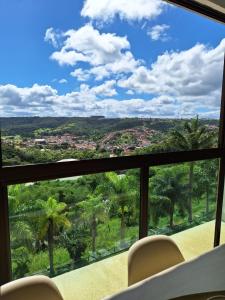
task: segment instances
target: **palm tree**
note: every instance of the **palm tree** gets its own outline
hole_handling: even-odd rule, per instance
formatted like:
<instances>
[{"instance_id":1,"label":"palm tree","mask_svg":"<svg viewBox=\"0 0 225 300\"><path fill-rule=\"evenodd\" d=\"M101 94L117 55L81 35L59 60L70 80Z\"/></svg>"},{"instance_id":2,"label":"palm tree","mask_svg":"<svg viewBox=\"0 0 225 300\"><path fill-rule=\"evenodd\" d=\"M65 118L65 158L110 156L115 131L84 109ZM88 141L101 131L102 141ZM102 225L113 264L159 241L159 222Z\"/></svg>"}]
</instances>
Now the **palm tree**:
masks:
<instances>
[{"instance_id":1,"label":"palm tree","mask_svg":"<svg viewBox=\"0 0 225 300\"><path fill-rule=\"evenodd\" d=\"M172 229L174 225L174 216L175 206L177 206L181 214L183 214L185 209L185 202L186 186L184 182L184 177L185 173L183 169L178 166L171 167L160 169L162 170L157 171L156 175L151 178L150 183L150 191L151 195L150 197L152 210L153 212L152 216L154 222L157 222L159 217L169 213L169 225Z\"/></svg>"},{"instance_id":2,"label":"palm tree","mask_svg":"<svg viewBox=\"0 0 225 300\"><path fill-rule=\"evenodd\" d=\"M78 207L82 210L81 217L84 221L84 222L89 224L91 229L92 245L92 251L95 252L96 250L97 227L99 221L104 221L107 217L107 211L105 202L103 200L102 194L97 195L95 194L89 194L86 200L82 201L78 204Z\"/></svg>"},{"instance_id":3,"label":"palm tree","mask_svg":"<svg viewBox=\"0 0 225 300\"><path fill-rule=\"evenodd\" d=\"M133 209L135 205L135 200L137 196L137 191L133 190L131 184L130 184L128 176L124 175L125 174L119 175L118 175L114 172L110 172L106 174L106 176L109 182L106 187L107 187L108 191L107 190L108 196L109 196L113 206L116 207L120 216L120 243L122 247L124 242L125 237L126 223L125 217L127 213Z\"/></svg>"},{"instance_id":4,"label":"palm tree","mask_svg":"<svg viewBox=\"0 0 225 300\"><path fill-rule=\"evenodd\" d=\"M19 217L21 218L13 219L13 222L11 222L11 242L13 246L25 246L29 249L31 250L32 248L32 243L34 234L33 233L32 229L29 224L29 223L20 219L25 218L27 217L24 214Z\"/></svg>"},{"instance_id":5,"label":"palm tree","mask_svg":"<svg viewBox=\"0 0 225 300\"><path fill-rule=\"evenodd\" d=\"M14 248L15 247L26 246L30 251L32 248L32 244L34 236L29 220L30 208L27 208L23 197L19 196L20 195L24 193L22 185L13 185L15 186L10 186L9 191L9 210L11 218L11 229L11 242Z\"/></svg>"},{"instance_id":6,"label":"palm tree","mask_svg":"<svg viewBox=\"0 0 225 300\"><path fill-rule=\"evenodd\" d=\"M195 194L200 197L204 194L205 194L205 212L206 216L208 216L210 211L209 210L210 195L214 193L215 193L216 188L216 184L218 165L218 161L216 160L205 160L207 161L202 161L197 164L196 177L196 181L197 185L194 190Z\"/></svg>"},{"instance_id":7,"label":"palm tree","mask_svg":"<svg viewBox=\"0 0 225 300\"><path fill-rule=\"evenodd\" d=\"M212 147L214 140L214 135L208 131L206 126L201 126L198 116L197 117L185 122L183 128L180 130L175 130L171 132L168 141L170 146L175 150L196 150L201 149L208 148ZM188 212L188 219L191 224L193 219L192 212L193 180L194 172L194 162L189 162L189 189Z\"/></svg>"},{"instance_id":8,"label":"palm tree","mask_svg":"<svg viewBox=\"0 0 225 300\"><path fill-rule=\"evenodd\" d=\"M66 228L71 226L70 222L67 217L67 213L65 211L67 205L63 202L58 202L55 198L51 197L50 197L46 200L48 201L39 200L38 202L40 210L40 213L38 217L38 234L40 239L43 239L47 234L48 246L49 257L50 267L50 275L53 276L55 272L54 269L53 246L54 248L54 235L61 229Z\"/></svg>"},{"instance_id":9,"label":"palm tree","mask_svg":"<svg viewBox=\"0 0 225 300\"><path fill-rule=\"evenodd\" d=\"M157 226L161 217L165 217L169 214L170 208L170 200L169 198L164 196L158 195L151 189L150 202L150 209L149 214L150 218L149 225L150 223L153 227Z\"/></svg>"}]
</instances>

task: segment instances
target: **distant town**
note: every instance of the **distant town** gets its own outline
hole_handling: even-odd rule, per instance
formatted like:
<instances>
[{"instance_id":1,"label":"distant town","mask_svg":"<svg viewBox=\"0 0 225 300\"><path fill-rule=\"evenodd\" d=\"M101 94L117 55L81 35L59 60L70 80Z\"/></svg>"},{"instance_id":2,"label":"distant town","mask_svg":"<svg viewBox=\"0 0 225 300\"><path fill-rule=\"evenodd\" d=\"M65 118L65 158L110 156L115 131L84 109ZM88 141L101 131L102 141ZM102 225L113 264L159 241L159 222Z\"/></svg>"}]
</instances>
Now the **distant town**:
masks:
<instances>
[{"instance_id":1,"label":"distant town","mask_svg":"<svg viewBox=\"0 0 225 300\"><path fill-rule=\"evenodd\" d=\"M66 133L61 135L44 135L40 138L15 137L3 137L3 143L21 148L37 148L43 151L47 149L55 150L60 149L90 150L97 150L110 152L111 156L113 156L119 151L123 152L125 155L129 155L135 150L150 146L151 144L151 138L157 135L159 132L145 128L143 129L130 129L113 132L105 135L102 139L97 142L92 140L88 140L86 136L78 136L71 134Z\"/></svg>"},{"instance_id":2,"label":"distant town","mask_svg":"<svg viewBox=\"0 0 225 300\"><path fill-rule=\"evenodd\" d=\"M33 163L42 163L54 161L59 161L67 159L85 159L105 157L111 157L125 155L143 154L147 153L165 151L167 137L171 130L182 127L186 121L181 119L122 118L112 119L108 119L101 116L92 117L83 118L75 117L71 118L61 117L46 117L2 118L3 163L7 165ZM200 120L201 124L209 131L218 132L218 120Z\"/></svg>"}]
</instances>

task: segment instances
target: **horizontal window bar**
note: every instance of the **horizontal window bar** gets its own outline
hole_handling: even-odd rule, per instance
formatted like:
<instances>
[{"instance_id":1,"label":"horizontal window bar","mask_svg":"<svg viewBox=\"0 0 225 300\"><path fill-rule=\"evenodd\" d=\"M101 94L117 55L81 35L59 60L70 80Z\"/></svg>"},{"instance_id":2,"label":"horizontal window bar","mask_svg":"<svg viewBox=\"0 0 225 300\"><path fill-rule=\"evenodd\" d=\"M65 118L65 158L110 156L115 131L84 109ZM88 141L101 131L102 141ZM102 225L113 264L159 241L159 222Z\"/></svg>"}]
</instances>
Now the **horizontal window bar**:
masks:
<instances>
[{"instance_id":1,"label":"horizontal window bar","mask_svg":"<svg viewBox=\"0 0 225 300\"><path fill-rule=\"evenodd\" d=\"M213 149L207 149L187 151L142 155L119 157L85 160L65 162L42 164L19 166L1 167L0 178L0 182L4 185L22 183L45 180L56 179L60 178L92 174L112 171L127 170L129 169L163 165L177 163L210 159L222 157L223 152L222 149L217 148Z\"/></svg>"}]
</instances>

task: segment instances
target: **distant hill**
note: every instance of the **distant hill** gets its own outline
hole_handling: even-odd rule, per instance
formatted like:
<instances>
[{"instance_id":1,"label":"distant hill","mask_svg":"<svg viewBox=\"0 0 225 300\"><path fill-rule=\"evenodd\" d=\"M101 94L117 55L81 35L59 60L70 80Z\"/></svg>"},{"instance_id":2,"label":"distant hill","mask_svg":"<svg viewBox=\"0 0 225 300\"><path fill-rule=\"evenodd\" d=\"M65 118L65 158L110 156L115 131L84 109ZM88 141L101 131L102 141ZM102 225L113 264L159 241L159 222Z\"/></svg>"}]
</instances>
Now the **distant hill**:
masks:
<instances>
[{"instance_id":1,"label":"distant hill","mask_svg":"<svg viewBox=\"0 0 225 300\"><path fill-rule=\"evenodd\" d=\"M2 135L20 135L24 137L39 137L43 135L54 135L66 133L74 134L75 135L96 138L102 137L106 134L122 130L144 127L148 129L157 131L163 133L165 133L172 128L181 126L185 119L175 119L145 118L144 119L138 118L105 118L102 116L93 116L84 118L80 117L20 117L2 118L0 119L1 123ZM204 120L206 119L200 121L206 125L218 126L218 120Z\"/></svg>"}]
</instances>

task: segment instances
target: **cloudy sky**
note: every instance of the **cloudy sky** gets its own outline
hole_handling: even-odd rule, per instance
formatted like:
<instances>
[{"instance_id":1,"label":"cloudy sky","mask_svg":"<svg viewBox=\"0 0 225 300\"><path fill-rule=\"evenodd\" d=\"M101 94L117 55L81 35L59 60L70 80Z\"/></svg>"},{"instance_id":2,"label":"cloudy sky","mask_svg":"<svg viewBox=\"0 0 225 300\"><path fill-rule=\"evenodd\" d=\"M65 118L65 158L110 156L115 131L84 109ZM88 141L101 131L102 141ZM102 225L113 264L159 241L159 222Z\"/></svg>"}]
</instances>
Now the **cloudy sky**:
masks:
<instances>
[{"instance_id":1,"label":"cloudy sky","mask_svg":"<svg viewBox=\"0 0 225 300\"><path fill-rule=\"evenodd\" d=\"M219 116L223 58L225 47L225 26L159 0L71 0L0 0L0 34L1 44L0 67L0 116L79 116L102 115L109 117L167 117L171 118L199 116L207 118L215 118Z\"/></svg>"}]
</instances>

